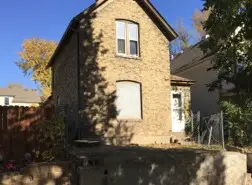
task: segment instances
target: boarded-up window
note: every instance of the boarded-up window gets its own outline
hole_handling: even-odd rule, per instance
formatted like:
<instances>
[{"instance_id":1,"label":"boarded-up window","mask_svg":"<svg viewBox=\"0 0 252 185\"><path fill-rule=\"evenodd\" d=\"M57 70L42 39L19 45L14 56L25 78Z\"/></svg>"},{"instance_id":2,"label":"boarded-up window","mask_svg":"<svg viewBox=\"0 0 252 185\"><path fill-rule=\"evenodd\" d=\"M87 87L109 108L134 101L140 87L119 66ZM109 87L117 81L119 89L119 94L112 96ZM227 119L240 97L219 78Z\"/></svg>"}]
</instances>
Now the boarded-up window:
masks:
<instances>
[{"instance_id":1,"label":"boarded-up window","mask_svg":"<svg viewBox=\"0 0 252 185\"><path fill-rule=\"evenodd\" d=\"M123 81L121 82L117 82L116 88L117 90L117 102L116 102L118 114L118 118L121 119L142 119L141 97L141 86L139 83L128 81Z\"/></svg>"}]
</instances>

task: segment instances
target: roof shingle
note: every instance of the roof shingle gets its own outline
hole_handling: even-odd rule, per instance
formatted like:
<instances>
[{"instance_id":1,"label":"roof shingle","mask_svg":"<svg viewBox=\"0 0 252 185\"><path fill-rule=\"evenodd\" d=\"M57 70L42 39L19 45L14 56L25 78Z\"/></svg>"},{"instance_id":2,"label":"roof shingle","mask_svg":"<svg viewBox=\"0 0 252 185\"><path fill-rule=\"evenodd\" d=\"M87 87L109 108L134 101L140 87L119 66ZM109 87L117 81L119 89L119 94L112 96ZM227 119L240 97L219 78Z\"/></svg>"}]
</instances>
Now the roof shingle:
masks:
<instances>
[{"instance_id":1,"label":"roof shingle","mask_svg":"<svg viewBox=\"0 0 252 185\"><path fill-rule=\"evenodd\" d=\"M14 97L13 102L18 103L39 103L41 102L41 98L38 93L37 90L29 89L25 89L21 87L10 87L8 88L0 88L0 96L10 96Z\"/></svg>"}]
</instances>

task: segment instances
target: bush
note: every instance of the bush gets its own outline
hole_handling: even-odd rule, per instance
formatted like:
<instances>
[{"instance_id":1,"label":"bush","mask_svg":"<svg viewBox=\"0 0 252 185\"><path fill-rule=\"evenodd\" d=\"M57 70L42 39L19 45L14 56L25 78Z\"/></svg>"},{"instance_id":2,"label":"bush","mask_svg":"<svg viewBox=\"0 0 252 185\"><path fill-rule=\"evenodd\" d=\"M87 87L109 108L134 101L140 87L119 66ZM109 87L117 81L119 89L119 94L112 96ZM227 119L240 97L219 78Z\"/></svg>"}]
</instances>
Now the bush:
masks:
<instances>
[{"instance_id":1,"label":"bush","mask_svg":"<svg viewBox=\"0 0 252 185\"><path fill-rule=\"evenodd\" d=\"M34 156L35 154L35 159L39 161L51 161L58 157L62 151L64 147L64 135L65 125L63 121L58 119L56 120L51 120L43 121L38 124L34 125L31 129L31 133L32 133L31 137L29 138L33 143L37 144L33 147Z\"/></svg>"},{"instance_id":2,"label":"bush","mask_svg":"<svg viewBox=\"0 0 252 185\"><path fill-rule=\"evenodd\" d=\"M251 104L247 103L242 105L235 103L231 101L224 101L221 103L225 116L225 120L227 124L228 132L228 144L229 144L242 147L251 145L252 143L252 109Z\"/></svg>"}]
</instances>

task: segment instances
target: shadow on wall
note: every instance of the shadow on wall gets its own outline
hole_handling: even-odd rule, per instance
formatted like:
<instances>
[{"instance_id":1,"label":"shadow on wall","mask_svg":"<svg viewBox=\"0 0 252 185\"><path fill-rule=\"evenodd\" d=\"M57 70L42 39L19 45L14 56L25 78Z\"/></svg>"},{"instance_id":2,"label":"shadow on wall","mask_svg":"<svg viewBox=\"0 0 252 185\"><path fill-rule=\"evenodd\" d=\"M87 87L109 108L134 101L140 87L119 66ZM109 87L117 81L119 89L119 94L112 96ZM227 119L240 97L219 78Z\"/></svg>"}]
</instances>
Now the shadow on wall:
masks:
<instances>
[{"instance_id":1,"label":"shadow on wall","mask_svg":"<svg viewBox=\"0 0 252 185\"><path fill-rule=\"evenodd\" d=\"M97 58L103 58L110 51L103 45L103 30L95 33L93 26L93 20L97 15L94 13L88 15L80 22L79 37L79 46L80 53L79 57L80 73L80 97L79 101L80 103L79 126L81 131L80 136L82 138L98 138L107 143L117 145L130 143L132 136L132 128L127 126L127 122L121 121L120 122L116 120L117 112L115 104L116 98L116 91L109 91L109 82L105 79L104 74L111 71L106 71L106 67L102 66L102 60Z\"/></svg>"}]
</instances>

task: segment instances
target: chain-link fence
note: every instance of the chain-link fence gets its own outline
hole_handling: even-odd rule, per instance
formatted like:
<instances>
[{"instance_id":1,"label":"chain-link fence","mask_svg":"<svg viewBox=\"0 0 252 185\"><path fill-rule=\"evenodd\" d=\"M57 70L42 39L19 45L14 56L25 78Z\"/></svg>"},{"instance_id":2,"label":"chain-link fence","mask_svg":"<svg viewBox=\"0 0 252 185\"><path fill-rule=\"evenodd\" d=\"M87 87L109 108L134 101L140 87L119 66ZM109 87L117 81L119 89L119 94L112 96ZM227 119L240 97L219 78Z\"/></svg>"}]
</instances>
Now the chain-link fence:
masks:
<instances>
[{"instance_id":1,"label":"chain-link fence","mask_svg":"<svg viewBox=\"0 0 252 185\"><path fill-rule=\"evenodd\" d=\"M201 117L200 112L195 113L191 112L191 116L187 122L186 130L187 136L188 134L191 140L191 141L196 143L210 146L211 145L220 145L224 148L225 148L225 144L224 125L224 120L223 113L214 114L210 116L206 117Z\"/></svg>"}]
</instances>

